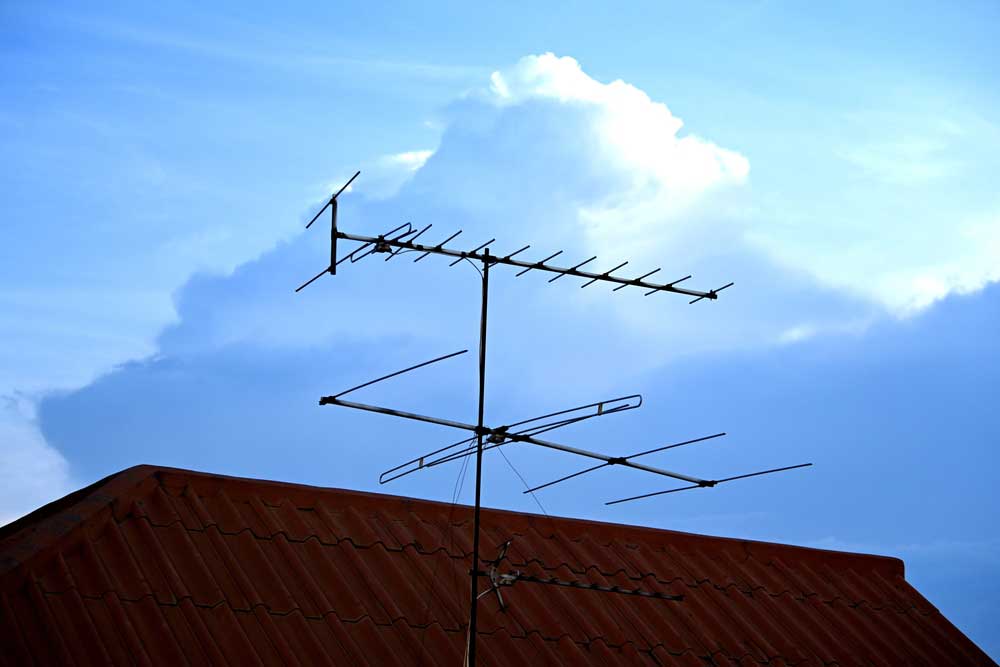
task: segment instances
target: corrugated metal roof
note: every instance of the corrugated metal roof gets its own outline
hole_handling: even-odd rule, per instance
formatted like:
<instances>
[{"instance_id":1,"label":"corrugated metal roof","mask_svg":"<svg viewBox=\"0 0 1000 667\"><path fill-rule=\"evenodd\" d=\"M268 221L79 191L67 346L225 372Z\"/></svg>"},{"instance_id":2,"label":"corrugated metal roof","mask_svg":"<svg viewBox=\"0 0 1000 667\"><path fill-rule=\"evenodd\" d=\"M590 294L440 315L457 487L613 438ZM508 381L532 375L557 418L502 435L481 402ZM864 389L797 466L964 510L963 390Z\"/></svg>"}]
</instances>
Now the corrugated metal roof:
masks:
<instances>
[{"instance_id":1,"label":"corrugated metal roof","mask_svg":"<svg viewBox=\"0 0 1000 667\"><path fill-rule=\"evenodd\" d=\"M398 497L227 477L139 465L47 506L0 531L0 658L3 664L264 664L461 665L467 614L471 508ZM599 665L993 665L992 661L904 580L903 563L896 559L492 510L483 510L485 552L513 537L509 565L525 573L685 595L677 602L520 583L503 590L509 608L502 614L493 598L484 598L480 608L480 659L486 665L594 664Z\"/></svg>"}]
</instances>

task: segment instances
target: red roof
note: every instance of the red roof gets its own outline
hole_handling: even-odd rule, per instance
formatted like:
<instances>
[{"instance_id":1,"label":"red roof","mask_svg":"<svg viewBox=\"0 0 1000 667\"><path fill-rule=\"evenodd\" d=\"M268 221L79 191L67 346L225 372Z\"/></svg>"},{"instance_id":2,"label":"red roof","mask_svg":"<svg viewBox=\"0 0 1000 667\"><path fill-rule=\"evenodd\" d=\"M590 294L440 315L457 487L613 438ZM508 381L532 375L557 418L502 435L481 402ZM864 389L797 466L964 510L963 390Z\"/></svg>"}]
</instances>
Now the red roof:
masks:
<instances>
[{"instance_id":1,"label":"red roof","mask_svg":"<svg viewBox=\"0 0 1000 667\"><path fill-rule=\"evenodd\" d=\"M471 544L471 508L406 498L141 466L124 471L44 507L0 531L0 664L99 664L170 663L266 664L461 665L464 651ZM715 665L990 665L994 663L905 581L903 563L897 559L494 510L483 510L485 555L513 536L509 566L529 574L685 595L680 602L521 583L502 589L509 608L502 614L492 596L481 601L479 657L486 665Z\"/></svg>"}]
</instances>

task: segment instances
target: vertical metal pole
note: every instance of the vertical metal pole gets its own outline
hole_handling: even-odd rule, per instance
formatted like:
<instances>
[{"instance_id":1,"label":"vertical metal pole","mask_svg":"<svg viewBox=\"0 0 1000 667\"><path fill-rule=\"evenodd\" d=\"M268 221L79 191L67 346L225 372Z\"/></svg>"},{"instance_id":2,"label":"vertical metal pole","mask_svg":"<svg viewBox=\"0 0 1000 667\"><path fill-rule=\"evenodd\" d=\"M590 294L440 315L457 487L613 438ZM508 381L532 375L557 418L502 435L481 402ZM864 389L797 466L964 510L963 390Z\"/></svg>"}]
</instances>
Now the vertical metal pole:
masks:
<instances>
[{"instance_id":1,"label":"vertical metal pole","mask_svg":"<svg viewBox=\"0 0 1000 667\"><path fill-rule=\"evenodd\" d=\"M337 217L338 203L335 196L331 201L331 253L329 271L330 275L336 275L337 257L337 237L338 233L337 222Z\"/></svg>"},{"instance_id":2,"label":"vertical metal pole","mask_svg":"<svg viewBox=\"0 0 1000 667\"><path fill-rule=\"evenodd\" d=\"M471 571L471 591L468 660L468 666L473 667L476 663L477 613L479 566L481 491L482 458L483 452L483 436L481 431L477 436L476 475L475 492L473 550L473 559ZM482 296L479 347L479 386L477 427L481 430L484 425L484 410L485 388L487 318L488 300L488 277L491 263L489 249L484 250L482 289Z\"/></svg>"}]
</instances>

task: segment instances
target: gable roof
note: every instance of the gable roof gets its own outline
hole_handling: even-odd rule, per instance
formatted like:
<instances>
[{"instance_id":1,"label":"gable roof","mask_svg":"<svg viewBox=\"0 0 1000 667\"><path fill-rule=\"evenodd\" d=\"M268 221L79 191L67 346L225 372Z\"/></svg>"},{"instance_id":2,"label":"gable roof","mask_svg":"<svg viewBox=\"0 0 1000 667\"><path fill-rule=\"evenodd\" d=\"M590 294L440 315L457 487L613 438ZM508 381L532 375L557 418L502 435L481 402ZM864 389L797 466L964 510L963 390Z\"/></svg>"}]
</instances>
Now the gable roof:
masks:
<instances>
[{"instance_id":1,"label":"gable roof","mask_svg":"<svg viewBox=\"0 0 1000 667\"><path fill-rule=\"evenodd\" d=\"M264 664L461 665L467 620L471 508L385 495L219 476L176 469L137 465L46 506L0 530L0 664L97 664L170 663ZM509 609L501 614L493 596L481 600L479 653L482 664L709 665L995 664L905 581L903 563L898 559L486 509L482 513L485 557L493 557L492 546L513 537L508 565L527 574L685 595L680 602L578 590L522 582L502 590Z\"/></svg>"}]
</instances>

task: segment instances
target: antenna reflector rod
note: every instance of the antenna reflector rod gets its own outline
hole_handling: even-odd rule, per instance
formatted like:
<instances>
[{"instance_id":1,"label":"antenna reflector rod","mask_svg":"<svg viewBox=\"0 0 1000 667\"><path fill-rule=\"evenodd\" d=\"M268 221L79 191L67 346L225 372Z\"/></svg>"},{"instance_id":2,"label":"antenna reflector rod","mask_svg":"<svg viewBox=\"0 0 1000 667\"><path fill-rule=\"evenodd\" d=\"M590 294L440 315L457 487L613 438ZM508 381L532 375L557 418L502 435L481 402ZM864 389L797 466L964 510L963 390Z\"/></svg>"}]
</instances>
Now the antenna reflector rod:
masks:
<instances>
[{"instance_id":1,"label":"antenna reflector rod","mask_svg":"<svg viewBox=\"0 0 1000 667\"><path fill-rule=\"evenodd\" d=\"M314 276L294 290L296 293L300 291L325 274L329 272L329 268L326 268Z\"/></svg>"},{"instance_id":2,"label":"antenna reflector rod","mask_svg":"<svg viewBox=\"0 0 1000 667\"><path fill-rule=\"evenodd\" d=\"M337 199L338 196L348 188L361 172L358 170L340 189L337 193L333 195L332 199Z\"/></svg>"},{"instance_id":3,"label":"antenna reflector rod","mask_svg":"<svg viewBox=\"0 0 1000 667\"><path fill-rule=\"evenodd\" d=\"M717 480L708 480L703 483L635 496L607 502L604 505L611 505L682 491L699 488L713 487L719 484L731 481L780 472L812 466L812 463L805 463L796 465L761 471L731 477Z\"/></svg>"},{"instance_id":4,"label":"antenna reflector rod","mask_svg":"<svg viewBox=\"0 0 1000 667\"><path fill-rule=\"evenodd\" d=\"M469 350L461 350L429 360L364 383L343 391L331 397L326 397L335 399L347 394L382 381L432 364L441 361L467 353Z\"/></svg>"},{"instance_id":5,"label":"antenna reflector rod","mask_svg":"<svg viewBox=\"0 0 1000 667\"><path fill-rule=\"evenodd\" d=\"M337 198L357 177L361 173L359 169L330 199L320 210L306 226L307 230L320 216Z\"/></svg>"}]
</instances>

